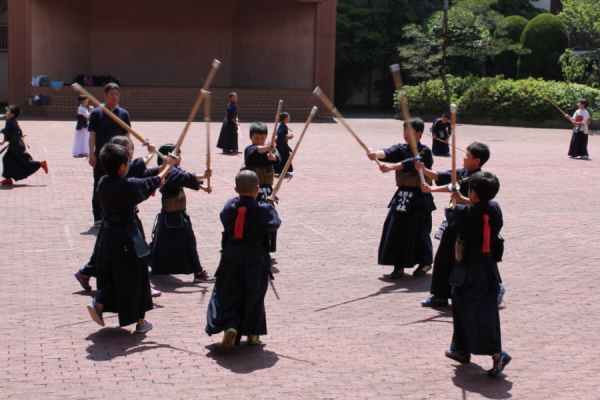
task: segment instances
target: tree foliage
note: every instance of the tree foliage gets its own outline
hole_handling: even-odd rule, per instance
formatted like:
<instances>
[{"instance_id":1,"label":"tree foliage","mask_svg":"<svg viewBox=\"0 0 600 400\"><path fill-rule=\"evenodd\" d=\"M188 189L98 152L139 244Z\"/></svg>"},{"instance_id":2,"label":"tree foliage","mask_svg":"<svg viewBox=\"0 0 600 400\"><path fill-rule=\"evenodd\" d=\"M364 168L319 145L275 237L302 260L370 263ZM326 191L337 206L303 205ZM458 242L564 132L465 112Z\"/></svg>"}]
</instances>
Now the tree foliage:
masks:
<instances>
[{"instance_id":1,"label":"tree foliage","mask_svg":"<svg viewBox=\"0 0 600 400\"><path fill-rule=\"evenodd\" d=\"M393 90L393 84L387 70L389 64L396 61L396 48L402 40L402 28L410 23L421 22L435 10L441 8L443 0L422 1L418 0L370 0L365 3L359 3L353 0L339 0L337 18L335 100L336 104L343 105L352 95L363 87L367 81L370 72L375 68L381 69L383 78L382 82L375 82L376 86L380 88L383 98L387 99L390 107Z\"/></svg>"},{"instance_id":2,"label":"tree foliage","mask_svg":"<svg viewBox=\"0 0 600 400\"><path fill-rule=\"evenodd\" d=\"M584 50L600 49L600 0L562 0L563 10L558 16L568 27L570 33L579 36L579 41L583 44Z\"/></svg>"},{"instance_id":3,"label":"tree foliage","mask_svg":"<svg viewBox=\"0 0 600 400\"><path fill-rule=\"evenodd\" d=\"M519 44L522 33L528 22L525 18L515 15L506 17L499 23L494 32L494 37L496 40L503 39L508 40L511 44ZM502 75L508 78L517 79L517 74L518 54L514 51L504 51L493 58L493 71L492 75Z\"/></svg>"},{"instance_id":4,"label":"tree foliage","mask_svg":"<svg viewBox=\"0 0 600 400\"><path fill-rule=\"evenodd\" d=\"M583 54L574 53L571 49L566 49L559 59L564 77L565 81L574 83L578 83L596 88L600 88L600 73L597 62L596 60L592 60L589 53ZM599 56L598 52L595 52L596 57Z\"/></svg>"},{"instance_id":5,"label":"tree foliage","mask_svg":"<svg viewBox=\"0 0 600 400\"><path fill-rule=\"evenodd\" d=\"M544 13L537 16L529 22L523 31L521 38L521 43L523 47L532 50L529 54L521 56L519 62L519 77L524 78L530 77L561 81L563 77L559 63L559 58L569 46L569 38L566 26L558 17L548 13Z\"/></svg>"},{"instance_id":6,"label":"tree foliage","mask_svg":"<svg viewBox=\"0 0 600 400\"><path fill-rule=\"evenodd\" d=\"M519 16L523 17L528 20L532 19L539 14L546 12L545 10L536 7L528 0L499 0L497 4L492 5L492 9L500 13L505 16ZM534 2L538 2L540 0L533 0Z\"/></svg>"}]
</instances>

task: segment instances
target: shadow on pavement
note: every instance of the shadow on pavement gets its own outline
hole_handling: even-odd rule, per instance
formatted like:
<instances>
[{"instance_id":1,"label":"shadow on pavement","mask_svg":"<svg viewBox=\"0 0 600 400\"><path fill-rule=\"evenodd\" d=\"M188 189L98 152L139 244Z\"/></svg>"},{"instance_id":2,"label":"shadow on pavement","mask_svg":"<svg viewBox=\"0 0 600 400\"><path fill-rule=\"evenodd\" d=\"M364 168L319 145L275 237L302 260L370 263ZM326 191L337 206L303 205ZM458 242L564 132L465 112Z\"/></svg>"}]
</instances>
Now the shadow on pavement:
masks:
<instances>
[{"instance_id":1,"label":"shadow on pavement","mask_svg":"<svg viewBox=\"0 0 600 400\"><path fill-rule=\"evenodd\" d=\"M380 288L378 291L372 294L340 303L322 308L313 311L318 312L344 305L382 295L391 294L415 292L428 292L430 288L430 279L415 278L407 276L400 279L394 280L389 280L385 278L379 278L382 282L389 283L393 282L393 284Z\"/></svg>"},{"instance_id":2,"label":"shadow on pavement","mask_svg":"<svg viewBox=\"0 0 600 400\"><path fill-rule=\"evenodd\" d=\"M203 354L192 352L166 344L162 344L150 341L148 342L143 342L146 338L146 334L136 334L127 329L119 328L104 328L88 336L85 340L93 342L86 350L88 354L86 359L96 361L109 361L115 358L160 348L168 348L190 354L201 356Z\"/></svg>"},{"instance_id":3,"label":"shadow on pavement","mask_svg":"<svg viewBox=\"0 0 600 400\"><path fill-rule=\"evenodd\" d=\"M508 399L513 397L509 392L513 388L513 383L505 379L502 375L496 378L487 375L487 370L477 364L471 363L467 364L457 365L455 371L455 376L452 378L454 385L462 389L463 393L462 399L469 398L466 392L477 393L486 398L493 399ZM489 357L489 368L492 367L491 357Z\"/></svg>"},{"instance_id":4,"label":"shadow on pavement","mask_svg":"<svg viewBox=\"0 0 600 400\"><path fill-rule=\"evenodd\" d=\"M243 374L251 373L257 370L272 368L279 360L279 356L274 352L266 350L264 344L250 346L243 343L239 346L229 351L222 350L219 342L205 347L210 352L205 355L212 359L222 367L227 369L234 373Z\"/></svg>"},{"instance_id":5,"label":"shadow on pavement","mask_svg":"<svg viewBox=\"0 0 600 400\"><path fill-rule=\"evenodd\" d=\"M4 184L0 184L0 190L10 190L19 188L32 187L46 187L46 185L38 185L18 184L9 184L11 185Z\"/></svg>"},{"instance_id":6,"label":"shadow on pavement","mask_svg":"<svg viewBox=\"0 0 600 400\"><path fill-rule=\"evenodd\" d=\"M154 288L165 293L182 294L188 294L201 293L201 301L208 294L212 292L213 283L195 283L192 281L184 281L171 275L151 275L150 280ZM179 291L180 288L193 288L199 290L191 290ZM189 279L193 279L193 275L189 274ZM203 285L205 286L198 286Z\"/></svg>"},{"instance_id":7,"label":"shadow on pavement","mask_svg":"<svg viewBox=\"0 0 600 400\"><path fill-rule=\"evenodd\" d=\"M95 227L91 227L87 230L89 231L81 232L80 231L80 235L92 235L97 237L99 232L99 228Z\"/></svg>"}]
</instances>

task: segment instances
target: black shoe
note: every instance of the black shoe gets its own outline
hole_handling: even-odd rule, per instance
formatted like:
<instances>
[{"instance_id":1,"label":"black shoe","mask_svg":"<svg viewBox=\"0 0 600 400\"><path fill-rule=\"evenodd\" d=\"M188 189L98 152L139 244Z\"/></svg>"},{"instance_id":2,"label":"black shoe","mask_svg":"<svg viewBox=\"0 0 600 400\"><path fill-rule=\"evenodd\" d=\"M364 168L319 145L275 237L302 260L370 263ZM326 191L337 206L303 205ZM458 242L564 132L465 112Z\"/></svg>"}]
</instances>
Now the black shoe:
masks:
<instances>
[{"instance_id":1,"label":"black shoe","mask_svg":"<svg viewBox=\"0 0 600 400\"><path fill-rule=\"evenodd\" d=\"M471 357L470 353L463 352L457 351L445 350L445 355L446 357L464 364L466 364L470 363L470 359Z\"/></svg>"},{"instance_id":2,"label":"black shoe","mask_svg":"<svg viewBox=\"0 0 600 400\"><path fill-rule=\"evenodd\" d=\"M430 296L430 297L423 301L421 303L423 307L444 307L448 306L448 300L435 297L436 296Z\"/></svg>"},{"instance_id":3,"label":"black shoe","mask_svg":"<svg viewBox=\"0 0 600 400\"><path fill-rule=\"evenodd\" d=\"M512 359L509 354L504 351L500 351L500 356L498 359L494 359L493 362L493 368L489 370L488 371L488 375L494 377L498 376L509 363Z\"/></svg>"},{"instance_id":4,"label":"black shoe","mask_svg":"<svg viewBox=\"0 0 600 400\"><path fill-rule=\"evenodd\" d=\"M384 275L385 278L394 280L402 278L404 274L404 268L399 268L401 269L395 269L392 273L388 275Z\"/></svg>"},{"instance_id":5,"label":"black shoe","mask_svg":"<svg viewBox=\"0 0 600 400\"><path fill-rule=\"evenodd\" d=\"M419 265L419 267L418 268L414 270L413 275L415 277L420 277L425 276L428 271L432 269L431 265Z\"/></svg>"}]
</instances>

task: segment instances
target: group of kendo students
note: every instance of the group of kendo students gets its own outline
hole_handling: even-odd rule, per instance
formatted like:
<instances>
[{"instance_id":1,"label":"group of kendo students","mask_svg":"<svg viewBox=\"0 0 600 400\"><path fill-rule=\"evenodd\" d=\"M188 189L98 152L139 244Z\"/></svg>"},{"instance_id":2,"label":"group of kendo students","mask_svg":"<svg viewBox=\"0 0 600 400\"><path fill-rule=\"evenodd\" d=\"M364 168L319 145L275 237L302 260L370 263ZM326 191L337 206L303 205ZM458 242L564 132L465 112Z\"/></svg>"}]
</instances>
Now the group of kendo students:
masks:
<instances>
[{"instance_id":1,"label":"group of kendo students","mask_svg":"<svg viewBox=\"0 0 600 400\"><path fill-rule=\"evenodd\" d=\"M268 131L265 123L255 122L250 127L251 145L244 149L245 166L235 177L237 196L227 201L220 214L223 229L221 260L213 278L200 264L190 218L186 211L185 188L210 192L212 188L204 185L202 179L211 178L210 169L199 175L181 170L182 153L173 154L175 146L169 143L158 149L167 159L158 159L158 167L147 168L156 147L148 142L149 156L133 160L133 144L122 129L99 108L90 112L90 163L94 168L94 199L101 208L100 228L90 261L74 275L85 290L91 291L90 277L96 276L99 293L87 307L93 320L104 327L103 312L117 312L120 326L136 324L136 333L146 333L154 326L145 320L145 313L153 308L148 266L155 275L194 273L194 282L215 283L207 312L206 334L224 333L220 344L227 350L239 344L242 336L247 336L250 345L260 344L259 336L267 334L264 302L271 266L270 253L276 251L276 232L281 222L273 205L272 186L275 174L273 167L281 164L281 155L275 150L275 143L266 143ZM493 200L500 188L499 180L493 173L480 171L491 155L489 148L484 143L474 142L467 147L462 168L456 170L457 186L452 186L452 171L436 172L432 170L433 158L431 149L420 142L425 126L420 118L412 118L404 123L404 142L366 155L370 160L382 160L381 172L395 171L397 190L389 205L389 212L384 224L378 255L378 264L393 266L393 272L385 277L392 280L402 278L405 269L414 268L413 276L424 276L434 265L430 297L421 303L427 307L446 307L451 297L454 331L450 349L445 352L446 357L468 364L472 355L492 355L494 365L488 372L492 377L500 374L511 358L502 348L498 307L503 293L497 262L501 260L504 242L499 233L503 224L501 208ZM152 196L158 188L162 196L162 208L156 220L151 243L147 244L142 225L137 215L137 205ZM434 260L431 237L434 192L448 192L457 205L445 209L445 219L435 237L440 243ZM104 88L105 106L130 125L128 112L118 106L119 88L113 82ZM11 108L4 134L14 134L18 110ZM418 157L413 157L407 124L411 125L416 137ZM289 122L289 114L283 113L280 119L283 126ZM447 156L449 149L441 148L440 155ZM289 139L287 126L281 128ZM229 112L223 126L231 120ZM44 161L38 167L47 169Z\"/></svg>"}]
</instances>

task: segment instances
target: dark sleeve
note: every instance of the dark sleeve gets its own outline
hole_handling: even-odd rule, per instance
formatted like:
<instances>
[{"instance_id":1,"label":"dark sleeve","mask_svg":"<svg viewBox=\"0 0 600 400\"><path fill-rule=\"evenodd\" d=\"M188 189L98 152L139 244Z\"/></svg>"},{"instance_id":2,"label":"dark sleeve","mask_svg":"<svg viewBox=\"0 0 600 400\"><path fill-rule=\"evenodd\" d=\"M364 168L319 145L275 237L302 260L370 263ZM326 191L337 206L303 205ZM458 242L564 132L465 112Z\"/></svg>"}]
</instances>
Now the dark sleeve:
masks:
<instances>
[{"instance_id":1,"label":"dark sleeve","mask_svg":"<svg viewBox=\"0 0 600 400\"><path fill-rule=\"evenodd\" d=\"M381 161L382 161L390 163L396 163L402 161L401 156L401 150L400 145L395 145L393 146L382 150L385 154L385 158L381 159Z\"/></svg>"},{"instance_id":2,"label":"dark sleeve","mask_svg":"<svg viewBox=\"0 0 600 400\"><path fill-rule=\"evenodd\" d=\"M224 228L227 228L231 223L232 219L234 219L237 215L235 208L235 202L238 198L232 198L227 201L224 206L220 213L220 219Z\"/></svg>"},{"instance_id":3,"label":"dark sleeve","mask_svg":"<svg viewBox=\"0 0 600 400\"><path fill-rule=\"evenodd\" d=\"M434 135L440 130L439 124L440 120L438 119L436 119L433 124L431 130Z\"/></svg>"},{"instance_id":4,"label":"dark sleeve","mask_svg":"<svg viewBox=\"0 0 600 400\"><path fill-rule=\"evenodd\" d=\"M433 165L434 161L431 149L427 146L423 145L422 151L423 153L421 162L422 161L428 169L431 169Z\"/></svg>"},{"instance_id":5,"label":"dark sleeve","mask_svg":"<svg viewBox=\"0 0 600 400\"><path fill-rule=\"evenodd\" d=\"M276 210L271 204L265 203L260 203L259 205L261 213L260 215L260 219L267 227L268 231L275 231L281 226L281 221Z\"/></svg>"},{"instance_id":6,"label":"dark sleeve","mask_svg":"<svg viewBox=\"0 0 600 400\"><path fill-rule=\"evenodd\" d=\"M250 145L245 148L244 153L244 157L245 165L246 167L251 169L255 167L259 160L260 155L257 150L258 146Z\"/></svg>"},{"instance_id":7,"label":"dark sleeve","mask_svg":"<svg viewBox=\"0 0 600 400\"><path fill-rule=\"evenodd\" d=\"M470 210L470 206L462 204L458 204L454 210L450 207L446 208L445 212L449 227L453 229L459 234L464 237L468 236L469 230L470 220L469 216Z\"/></svg>"},{"instance_id":8,"label":"dark sleeve","mask_svg":"<svg viewBox=\"0 0 600 400\"><path fill-rule=\"evenodd\" d=\"M447 130L449 136L450 135L452 134L452 124L449 122L447 126Z\"/></svg>"},{"instance_id":9,"label":"dark sleeve","mask_svg":"<svg viewBox=\"0 0 600 400\"><path fill-rule=\"evenodd\" d=\"M159 169L158 167L154 167L152 168L148 168L144 170L143 174L142 178L151 177L158 175L158 171Z\"/></svg>"},{"instance_id":10,"label":"dark sleeve","mask_svg":"<svg viewBox=\"0 0 600 400\"><path fill-rule=\"evenodd\" d=\"M88 131L97 132L99 120L102 114L102 112L99 108L95 108L90 115L89 120L88 127Z\"/></svg>"},{"instance_id":11,"label":"dark sleeve","mask_svg":"<svg viewBox=\"0 0 600 400\"><path fill-rule=\"evenodd\" d=\"M200 182L196 179L196 175L191 173L185 172L178 169L172 169L168 174L165 179L164 188L166 189L171 187L174 188L179 188L183 187L195 190L199 190L199 186Z\"/></svg>"},{"instance_id":12,"label":"dark sleeve","mask_svg":"<svg viewBox=\"0 0 600 400\"><path fill-rule=\"evenodd\" d=\"M127 198L134 205L138 204L149 198L154 191L160 186L161 179L157 176L153 177L145 178L127 178L128 184L129 182L130 192Z\"/></svg>"},{"instance_id":13,"label":"dark sleeve","mask_svg":"<svg viewBox=\"0 0 600 400\"><path fill-rule=\"evenodd\" d=\"M437 172L438 174L438 180L434 182L439 186L450 184L452 180L452 172L453 171L449 170L445 172Z\"/></svg>"},{"instance_id":14,"label":"dark sleeve","mask_svg":"<svg viewBox=\"0 0 600 400\"><path fill-rule=\"evenodd\" d=\"M127 177L131 177L142 178L144 177L144 171L146 170L146 166L144 161L143 158L139 158L132 160L129 165L129 170L127 174ZM148 175L151 176L153 175Z\"/></svg>"},{"instance_id":15,"label":"dark sleeve","mask_svg":"<svg viewBox=\"0 0 600 400\"><path fill-rule=\"evenodd\" d=\"M288 129L287 125L281 122L277 130L276 137L276 142L277 146L286 144L287 141Z\"/></svg>"},{"instance_id":16,"label":"dark sleeve","mask_svg":"<svg viewBox=\"0 0 600 400\"><path fill-rule=\"evenodd\" d=\"M227 118L230 119L235 119L237 115L237 107L235 103L231 102L230 102L227 108Z\"/></svg>"}]
</instances>

